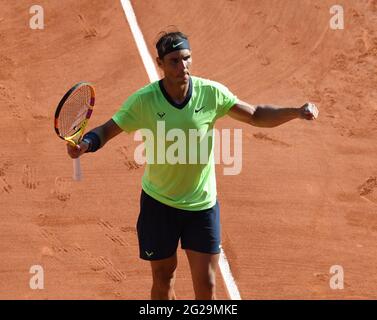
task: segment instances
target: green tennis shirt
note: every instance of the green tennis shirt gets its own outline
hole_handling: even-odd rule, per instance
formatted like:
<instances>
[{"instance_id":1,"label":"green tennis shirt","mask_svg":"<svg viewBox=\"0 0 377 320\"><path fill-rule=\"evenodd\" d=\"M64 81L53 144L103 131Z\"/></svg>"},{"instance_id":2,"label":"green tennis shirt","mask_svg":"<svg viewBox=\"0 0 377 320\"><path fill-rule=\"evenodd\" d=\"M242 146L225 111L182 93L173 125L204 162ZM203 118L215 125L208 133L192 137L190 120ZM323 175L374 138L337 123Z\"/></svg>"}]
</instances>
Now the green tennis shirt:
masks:
<instances>
[{"instance_id":1,"label":"green tennis shirt","mask_svg":"<svg viewBox=\"0 0 377 320\"><path fill-rule=\"evenodd\" d=\"M180 209L194 211L207 209L215 205L217 196L214 152L216 132L214 125L217 119L225 115L233 105L237 102L237 98L222 84L202 78L191 76L189 82L189 89L185 100L180 105L174 102L163 87L162 80L154 82L142 88L130 96L112 118L119 127L127 132L140 131L144 142L146 158L146 166L142 181L142 189L153 198L169 206Z\"/></svg>"}]
</instances>

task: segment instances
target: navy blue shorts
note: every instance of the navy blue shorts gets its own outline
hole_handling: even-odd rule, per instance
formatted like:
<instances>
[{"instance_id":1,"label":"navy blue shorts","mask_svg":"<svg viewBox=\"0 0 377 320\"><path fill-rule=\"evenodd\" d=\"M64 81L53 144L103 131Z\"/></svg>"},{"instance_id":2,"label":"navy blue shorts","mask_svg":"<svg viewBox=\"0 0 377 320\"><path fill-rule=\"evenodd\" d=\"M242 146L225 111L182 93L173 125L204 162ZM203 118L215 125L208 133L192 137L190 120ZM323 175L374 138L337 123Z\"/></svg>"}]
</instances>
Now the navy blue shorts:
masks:
<instances>
[{"instance_id":1,"label":"navy blue shorts","mask_svg":"<svg viewBox=\"0 0 377 320\"><path fill-rule=\"evenodd\" d=\"M181 248L204 253L215 254L220 253L221 234L219 206L218 202L211 208L199 211L190 211L178 209L168 206L156 200L148 195L142 190L140 201L140 212L137 224L137 230L139 242L140 258L146 260L158 260L168 258L175 254L177 249L179 240L181 240Z\"/></svg>"}]
</instances>

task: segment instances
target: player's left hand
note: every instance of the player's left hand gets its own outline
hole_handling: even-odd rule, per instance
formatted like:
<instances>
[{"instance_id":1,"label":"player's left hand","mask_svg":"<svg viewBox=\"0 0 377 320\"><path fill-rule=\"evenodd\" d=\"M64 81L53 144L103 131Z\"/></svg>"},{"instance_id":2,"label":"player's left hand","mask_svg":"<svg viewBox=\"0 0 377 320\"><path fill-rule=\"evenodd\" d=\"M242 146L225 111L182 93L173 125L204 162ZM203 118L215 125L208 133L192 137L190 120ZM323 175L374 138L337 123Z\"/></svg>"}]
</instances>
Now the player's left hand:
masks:
<instances>
[{"instance_id":1,"label":"player's left hand","mask_svg":"<svg viewBox=\"0 0 377 320\"><path fill-rule=\"evenodd\" d=\"M319 111L315 104L313 103L307 102L309 103L306 103L302 106L300 108L300 117L301 119L312 120L317 119L318 115L319 115Z\"/></svg>"}]
</instances>

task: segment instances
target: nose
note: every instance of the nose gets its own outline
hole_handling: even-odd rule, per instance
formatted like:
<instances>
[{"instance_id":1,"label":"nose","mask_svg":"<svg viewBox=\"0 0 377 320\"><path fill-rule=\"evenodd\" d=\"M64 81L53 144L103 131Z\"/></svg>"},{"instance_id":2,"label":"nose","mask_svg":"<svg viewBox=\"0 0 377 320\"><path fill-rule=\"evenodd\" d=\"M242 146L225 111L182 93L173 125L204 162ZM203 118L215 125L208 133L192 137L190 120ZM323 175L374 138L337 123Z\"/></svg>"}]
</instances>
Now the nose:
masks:
<instances>
[{"instance_id":1,"label":"nose","mask_svg":"<svg viewBox=\"0 0 377 320\"><path fill-rule=\"evenodd\" d=\"M179 62L179 69L186 72L188 68L187 67L188 62L184 60L181 60L180 64Z\"/></svg>"}]
</instances>

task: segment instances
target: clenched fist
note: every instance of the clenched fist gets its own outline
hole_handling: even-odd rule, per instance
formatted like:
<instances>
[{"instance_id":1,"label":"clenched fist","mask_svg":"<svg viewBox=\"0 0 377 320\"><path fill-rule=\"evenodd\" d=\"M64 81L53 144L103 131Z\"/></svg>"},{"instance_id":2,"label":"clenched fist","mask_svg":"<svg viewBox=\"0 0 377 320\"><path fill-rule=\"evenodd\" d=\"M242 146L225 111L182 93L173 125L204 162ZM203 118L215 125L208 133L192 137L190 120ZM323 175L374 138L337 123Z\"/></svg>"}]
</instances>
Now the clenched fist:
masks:
<instances>
[{"instance_id":1,"label":"clenched fist","mask_svg":"<svg viewBox=\"0 0 377 320\"><path fill-rule=\"evenodd\" d=\"M317 119L318 115L319 115L319 111L315 104L308 102L310 103L306 103L301 107L300 108L300 117L301 119L312 120Z\"/></svg>"}]
</instances>

